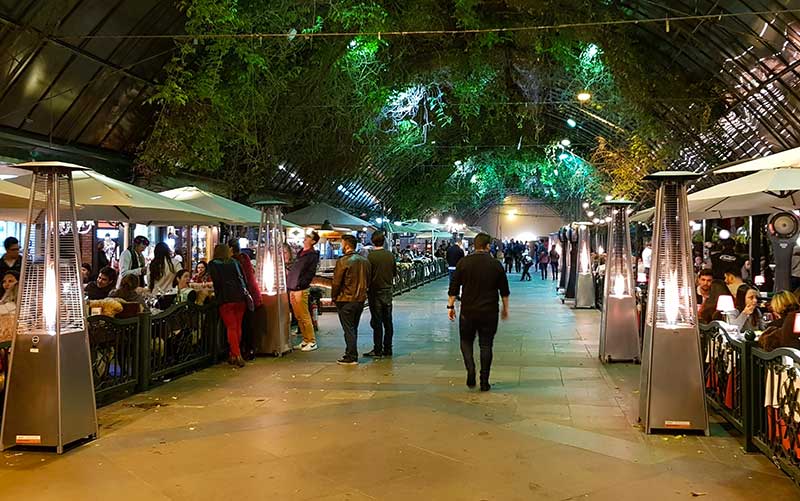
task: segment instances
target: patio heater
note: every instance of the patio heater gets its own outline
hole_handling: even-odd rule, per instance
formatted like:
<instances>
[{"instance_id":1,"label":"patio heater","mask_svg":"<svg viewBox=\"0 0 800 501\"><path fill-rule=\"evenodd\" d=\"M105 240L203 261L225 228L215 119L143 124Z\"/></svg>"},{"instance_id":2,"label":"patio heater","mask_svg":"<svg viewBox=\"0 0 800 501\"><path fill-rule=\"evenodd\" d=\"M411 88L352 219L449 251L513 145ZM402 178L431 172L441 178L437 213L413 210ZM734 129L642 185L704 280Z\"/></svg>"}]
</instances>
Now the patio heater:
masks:
<instances>
[{"instance_id":1,"label":"patio heater","mask_svg":"<svg viewBox=\"0 0 800 501\"><path fill-rule=\"evenodd\" d=\"M578 238L577 247L578 256L577 261L576 286L575 299L575 308L594 308L596 303L594 279L592 271L591 248L591 229L592 223L586 222L579 222L576 229Z\"/></svg>"},{"instance_id":2,"label":"patio heater","mask_svg":"<svg viewBox=\"0 0 800 501\"><path fill-rule=\"evenodd\" d=\"M17 304L17 330L13 340L11 361L9 366L1 433L3 450L19 445L53 448L60 454L66 446L79 440L95 438L98 430L96 417L94 388L80 274L79 251L72 172L84 168L53 162L43 162L24 166L33 171L23 251L19 294Z\"/></svg>"},{"instance_id":3,"label":"patio heater","mask_svg":"<svg viewBox=\"0 0 800 501\"><path fill-rule=\"evenodd\" d=\"M701 431L708 435L708 418L703 385L703 370L699 335L692 263L690 221L688 215L686 183L700 176L692 172L664 171L645 177L660 184L656 194L652 260L645 325L644 344L640 382L640 418L647 434L657 430L690 430Z\"/></svg>"},{"instance_id":4,"label":"patio heater","mask_svg":"<svg viewBox=\"0 0 800 501\"><path fill-rule=\"evenodd\" d=\"M794 214L790 212L779 212L771 215L768 221L767 230L772 246L776 266L774 273L774 292L786 290L790 290L790 279L792 268L792 256L797 239L800 234L800 219Z\"/></svg>"},{"instance_id":5,"label":"patio heater","mask_svg":"<svg viewBox=\"0 0 800 501\"><path fill-rule=\"evenodd\" d=\"M261 210L261 218L258 235L257 264L256 272L262 295L262 301L264 305L265 329L256 335L255 348L257 354L279 356L292 350L289 335L289 309L283 246L284 246L284 236L281 221L283 202L270 200L257 203Z\"/></svg>"},{"instance_id":6,"label":"patio heater","mask_svg":"<svg viewBox=\"0 0 800 501\"><path fill-rule=\"evenodd\" d=\"M560 276L558 289L561 291L565 291L567 286L569 272L568 268L569 240L566 228L561 228L558 233L558 239L560 243L561 250L560 255Z\"/></svg>"},{"instance_id":7,"label":"patio heater","mask_svg":"<svg viewBox=\"0 0 800 501\"><path fill-rule=\"evenodd\" d=\"M578 265L578 239L579 237L578 230L574 222L567 230L567 237L569 249L569 262L567 266L567 282L566 286L565 299L575 300L576 296L576 288Z\"/></svg>"},{"instance_id":8,"label":"patio heater","mask_svg":"<svg viewBox=\"0 0 800 501\"><path fill-rule=\"evenodd\" d=\"M627 209L634 202L622 201L610 201L602 204L610 209L610 220L608 224L607 249L604 288L604 295L600 335L599 357L603 362L622 361L639 361L640 355L639 330L636 303L634 292L634 277L628 216Z\"/></svg>"}]
</instances>

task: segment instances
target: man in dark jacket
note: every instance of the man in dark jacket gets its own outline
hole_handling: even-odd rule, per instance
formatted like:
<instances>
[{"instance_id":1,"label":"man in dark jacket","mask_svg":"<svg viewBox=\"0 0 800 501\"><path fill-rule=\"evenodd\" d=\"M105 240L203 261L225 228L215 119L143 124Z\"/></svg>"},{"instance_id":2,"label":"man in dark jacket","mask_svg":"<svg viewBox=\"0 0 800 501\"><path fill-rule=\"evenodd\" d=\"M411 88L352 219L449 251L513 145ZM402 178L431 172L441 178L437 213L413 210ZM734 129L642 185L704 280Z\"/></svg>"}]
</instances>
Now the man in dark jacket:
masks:
<instances>
[{"instance_id":1,"label":"man in dark jacket","mask_svg":"<svg viewBox=\"0 0 800 501\"><path fill-rule=\"evenodd\" d=\"M448 266L448 275L451 280L454 272L458 263L465 255L465 254L458 242L457 242L449 247L448 248L446 254L446 259Z\"/></svg>"},{"instance_id":2,"label":"man in dark jacket","mask_svg":"<svg viewBox=\"0 0 800 501\"><path fill-rule=\"evenodd\" d=\"M368 258L370 266L370 279L368 295L371 318L370 324L373 330L374 349L364 355L368 357L391 357L393 333L392 310L393 280L397 273L396 263L393 254L385 249L385 237L382 232L378 231L372 234L371 240L375 248L369 253Z\"/></svg>"},{"instance_id":3,"label":"man in dark jacket","mask_svg":"<svg viewBox=\"0 0 800 501\"><path fill-rule=\"evenodd\" d=\"M260 324L259 319L264 316L259 314L255 311L261 308L263 303L261 291L256 277L254 268L249 256L241 250L239 239L234 238L229 240L228 246L231 250L232 258L238 262L241 270L244 281L253 303L253 312L246 308L243 318L242 331L240 349L242 356L244 360L254 360L256 356L256 333L266 330L264 326Z\"/></svg>"},{"instance_id":4,"label":"man in dark jacket","mask_svg":"<svg viewBox=\"0 0 800 501\"><path fill-rule=\"evenodd\" d=\"M502 297L502 309L499 313L500 318L505 320L508 316L508 309L510 292L506 274L501 264L489 254L488 248L491 237L487 234L481 233L474 238L475 253L467 256L459 262L449 288L448 315L451 321L456 319L455 306L456 297L461 291L461 310L459 318L459 328L462 354L467 372L467 386L473 388L476 384L475 364L473 352L476 334L479 340L481 368L480 373L480 391L487 391L491 388L489 379L492 356L493 340L497 330L498 322L498 302Z\"/></svg>"},{"instance_id":5,"label":"man in dark jacket","mask_svg":"<svg viewBox=\"0 0 800 501\"><path fill-rule=\"evenodd\" d=\"M367 259L356 253L357 240L351 235L344 235L342 239L344 254L336 263L332 285L332 298L336 305L340 322L343 328L346 346L345 355L336 362L342 365L357 365L358 361L357 336L357 329L367 296L368 286L370 279L370 265Z\"/></svg>"},{"instance_id":6,"label":"man in dark jacket","mask_svg":"<svg viewBox=\"0 0 800 501\"><path fill-rule=\"evenodd\" d=\"M91 300L95 300L104 299L108 297L110 293L114 288L116 284L117 272L112 268L107 266L100 270L96 280L88 283L85 288L85 295Z\"/></svg>"},{"instance_id":7,"label":"man in dark jacket","mask_svg":"<svg viewBox=\"0 0 800 501\"><path fill-rule=\"evenodd\" d=\"M302 250L297 256L287 275L287 287L292 309L297 320L299 329L302 336L302 342L293 347L306 352L316 350L318 346L316 341L314 328L309 309L309 289L312 281L316 274L320 256L319 252L313 247L318 243L320 237L316 231L305 235Z\"/></svg>"}]
</instances>

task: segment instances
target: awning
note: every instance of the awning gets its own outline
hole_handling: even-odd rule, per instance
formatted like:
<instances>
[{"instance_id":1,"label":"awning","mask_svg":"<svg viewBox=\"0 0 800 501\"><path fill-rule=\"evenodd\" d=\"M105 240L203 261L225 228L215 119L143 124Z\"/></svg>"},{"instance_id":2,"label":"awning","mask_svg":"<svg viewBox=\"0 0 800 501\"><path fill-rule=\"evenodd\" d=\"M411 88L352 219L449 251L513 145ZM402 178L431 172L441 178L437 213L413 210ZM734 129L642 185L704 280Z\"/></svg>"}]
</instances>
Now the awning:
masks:
<instances>
[{"instance_id":1,"label":"awning","mask_svg":"<svg viewBox=\"0 0 800 501\"><path fill-rule=\"evenodd\" d=\"M351 230L361 230L366 227L369 228L375 228L372 224L357 217L351 215L339 209L324 203L318 203L307 207L284 215L284 219L303 227L310 227L319 229L326 220L334 227L338 227L347 228Z\"/></svg>"},{"instance_id":2,"label":"awning","mask_svg":"<svg viewBox=\"0 0 800 501\"><path fill-rule=\"evenodd\" d=\"M260 224L261 218L261 211L256 209L194 186L189 186L160 192L160 195L189 204L214 214L221 216L226 220L233 223L250 226L256 226ZM296 227L298 226L287 221L282 221L283 227Z\"/></svg>"}]
</instances>

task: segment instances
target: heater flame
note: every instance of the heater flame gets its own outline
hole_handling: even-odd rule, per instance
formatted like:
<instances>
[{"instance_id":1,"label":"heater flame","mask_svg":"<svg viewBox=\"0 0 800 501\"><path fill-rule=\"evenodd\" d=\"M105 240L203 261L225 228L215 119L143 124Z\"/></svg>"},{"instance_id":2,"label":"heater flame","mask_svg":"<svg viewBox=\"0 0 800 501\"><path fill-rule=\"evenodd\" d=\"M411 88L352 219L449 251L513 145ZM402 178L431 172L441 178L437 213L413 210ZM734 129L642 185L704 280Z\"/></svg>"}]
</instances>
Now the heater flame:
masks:
<instances>
[{"instance_id":1,"label":"heater flame","mask_svg":"<svg viewBox=\"0 0 800 501\"><path fill-rule=\"evenodd\" d=\"M677 271L670 271L664 286L664 312L668 325L676 325L678 320L680 303L680 290L678 286L678 276Z\"/></svg>"},{"instance_id":2,"label":"heater flame","mask_svg":"<svg viewBox=\"0 0 800 501\"><path fill-rule=\"evenodd\" d=\"M613 296L618 297L625 297L625 282L624 278L621 274L617 274L614 279L613 290Z\"/></svg>"},{"instance_id":3,"label":"heater flame","mask_svg":"<svg viewBox=\"0 0 800 501\"><path fill-rule=\"evenodd\" d=\"M55 269L53 265L48 265L45 271L45 281L43 295L43 302L42 304L46 330L49 335L56 335L56 322L58 302L57 294Z\"/></svg>"},{"instance_id":4,"label":"heater flame","mask_svg":"<svg viewBox=\"0 0 800 501\"><path fill-rule=\"evenodd\" d=\"M266 295L273 296L277 294L277 289L274 259L271 250L267 249L264 265L262 269L262 282L266 290Z\"/></svg>"},{"instance_id":5,"label":"heater flame","mask_svg":"<svg viewBox=\"0 0 800 501\"><path fill-rule=\"evenodd\" d=\"M586 274L590 273L590 257L587 245L581 248L580 261L581 274Z\"/></svg>"}]
</instances>

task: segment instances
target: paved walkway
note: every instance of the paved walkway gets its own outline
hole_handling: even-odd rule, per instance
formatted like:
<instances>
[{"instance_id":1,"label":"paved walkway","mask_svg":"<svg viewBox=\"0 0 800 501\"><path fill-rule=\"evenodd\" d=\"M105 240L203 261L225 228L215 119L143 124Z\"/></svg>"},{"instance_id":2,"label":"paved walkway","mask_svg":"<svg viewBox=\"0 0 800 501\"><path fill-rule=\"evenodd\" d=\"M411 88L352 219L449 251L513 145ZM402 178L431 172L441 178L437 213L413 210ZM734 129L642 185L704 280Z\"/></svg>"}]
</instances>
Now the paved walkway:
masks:
<instances>
[{"instance_id":1,"label":"paved walkway","mask_svg":"<svg viewBox=\"0 0 800 501\"><path fill-rule=\"evenodd\" d=\"M364 361L356 368L335 365L344 348L335 313L321 316L320 351L292 354L281 359L261 359L240 371L221 364L100 409L101 438L61 457L46 454L5 452L0 473L0 499L148 499L391 500L505 500L558 499L658 500L677 499L800 499L800 491L761 454L744 454L737 439L730 436L713 416L712 437L645 436L637 426L638 366L620 365L605 368L597 361L599 312L571 310L555 298L551 282L512 282L511 318L501 326L496 344L491 393L466 389L456 326L446 319L446 284L444 279L395 299L396 346L393 360ZM361 352L372 348L367 313L362 320Z\"/></svg>"}]
</instances>

